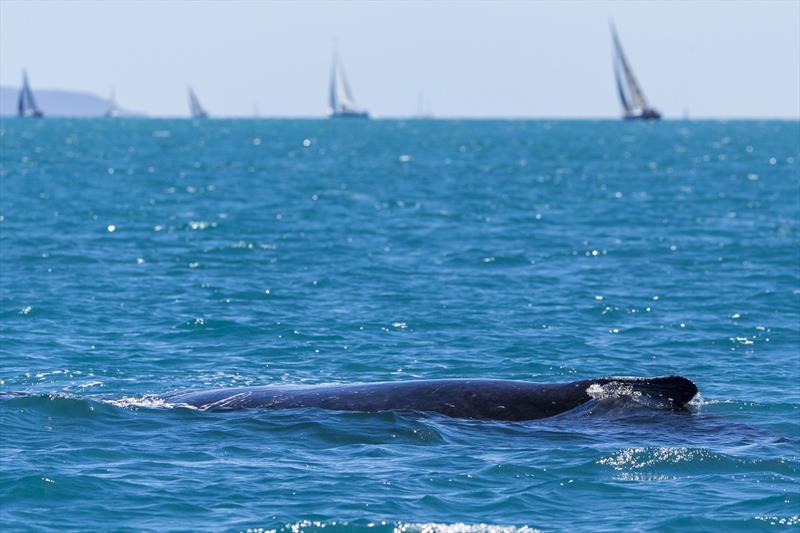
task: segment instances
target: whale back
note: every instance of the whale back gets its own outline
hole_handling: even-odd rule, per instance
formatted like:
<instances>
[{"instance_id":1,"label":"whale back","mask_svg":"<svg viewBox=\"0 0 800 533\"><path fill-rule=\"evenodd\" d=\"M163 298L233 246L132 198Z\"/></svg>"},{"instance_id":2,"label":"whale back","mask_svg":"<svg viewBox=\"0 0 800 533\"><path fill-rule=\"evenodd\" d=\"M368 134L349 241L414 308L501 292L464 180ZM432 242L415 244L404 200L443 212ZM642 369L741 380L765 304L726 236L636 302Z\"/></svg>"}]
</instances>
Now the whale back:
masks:
<instances>
[{"instance_id":1,"label":"whale back","mask_svg":"<svg viewBox=\"0 0 800 533\"><path fill-rule=\"evenodd\" d=\"M454 417L505 420L528 420L550 417L570 410L594 399L617 396L647 396L670 408L681 409L697 392L697 387L689 380L680 376L644 377L608 377L557 384L541 384L519 381L484 379L460 379L430 380L294 387L269 386L220 389L206 391L174 393L163 398L168 402L208 410L256 408L315 408L370 412L399 410L404 411L434 412Z\"/></svg>"}]
</instances>

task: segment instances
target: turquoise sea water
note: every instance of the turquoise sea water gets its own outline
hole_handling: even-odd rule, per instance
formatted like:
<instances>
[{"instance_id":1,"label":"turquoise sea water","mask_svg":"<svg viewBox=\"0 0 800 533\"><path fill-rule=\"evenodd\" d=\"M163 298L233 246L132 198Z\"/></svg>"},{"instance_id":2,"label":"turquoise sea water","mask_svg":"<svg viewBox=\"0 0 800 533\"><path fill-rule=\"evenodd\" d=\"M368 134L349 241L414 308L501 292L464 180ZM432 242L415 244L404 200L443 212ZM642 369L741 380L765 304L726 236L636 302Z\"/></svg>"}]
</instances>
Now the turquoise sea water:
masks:
<instances>
[{"instance_id":1,"label":"turquoise sea water","mask_svg":"<svg viewBox=\"0 0 800 533\"><path fill-rule=\"evenodd\" d=\"M780 530L800 526L800 126L797 122L357 121L6 120L2 121L0 184L0 522L3 530L243 530L248 528L345 531L481 530L485 524L550 531L681 531ZM625 398L607 399L555 418L521 423L461 420L415 413L347 413L316 410L206 412L164 407L155 396L172 391L237 385L342 383L423 378L486 377L558 382L611 374L650 375L680 373L696 381L702 394L684 414L652 409Z\"/></svg>"}]
</instances>

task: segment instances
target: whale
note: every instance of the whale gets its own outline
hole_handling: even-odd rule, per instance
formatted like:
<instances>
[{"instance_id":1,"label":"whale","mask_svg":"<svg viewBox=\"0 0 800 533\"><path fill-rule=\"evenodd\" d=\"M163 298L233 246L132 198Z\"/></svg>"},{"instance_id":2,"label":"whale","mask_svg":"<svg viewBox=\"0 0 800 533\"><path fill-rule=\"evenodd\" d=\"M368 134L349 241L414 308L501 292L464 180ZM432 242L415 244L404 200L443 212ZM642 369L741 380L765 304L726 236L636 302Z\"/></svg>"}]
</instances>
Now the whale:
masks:
<instances>
[{"instance_id":1,"label":"whale","mask_svg":"<svg viewBox=\"0 0 800 533\"><path fill-rule=\"evenodd\" d=\"M652 377L613 376L562 383L540 383L495 379L443 379L344 384L293 386L260 386L225 388L197 391L181 391L162 396L162 400L170 405L215 411L249 409L292 409L313 408L333 410L366 412L403 411L440 414L457 418L517 421L532 420L550 417L569 411L596 399L621 396L646 399L653 405L673 410L685 409L686 405L699 391L691 380L681 376L671 375Z\"/></svg>"}]
</instances>

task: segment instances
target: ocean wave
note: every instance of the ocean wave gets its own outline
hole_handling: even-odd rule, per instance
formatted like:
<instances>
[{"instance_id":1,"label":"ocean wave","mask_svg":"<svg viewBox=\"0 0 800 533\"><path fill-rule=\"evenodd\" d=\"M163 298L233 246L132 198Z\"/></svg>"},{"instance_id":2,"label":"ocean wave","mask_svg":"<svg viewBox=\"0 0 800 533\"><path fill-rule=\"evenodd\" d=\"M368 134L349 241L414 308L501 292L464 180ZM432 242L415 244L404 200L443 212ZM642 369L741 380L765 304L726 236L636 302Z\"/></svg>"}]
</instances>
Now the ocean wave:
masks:
<instances>
[{"instance_id":1,"label":"ocean wave","mask_svg":"<svg viewBox=\"0 0 800 533\"><path fill-rule=\"evenodd\" d=\"M330 520L326 521L310 520L302 520L275 528L249 528L244 531L248 533L301 533L322 531L329 532L348 532L393 533L538 533L542 531L525 525L521 526L500 525L485 523L469 523L457 522L453 523L435 522L411 522L377 521L344 521Z\"/></svg>"},{"instance_id":2,"label":"ocean wave","mask_svg":"<svg viewBox=\"0 0 800 533\"><path fill-rule=\"evenodd\" d=\"M598 460L597 464L611 467L616 470L635 474L639 471L658 472L669 474L691 474L702 463L704 473L737 471L742 474L749 472L768 472L788 476L796 476L800 474L800 463L789 458L774 458L756 459L729 454L704 448L657 446L653 447L625 448L611 455Z\"/></svg>"},{"instance_id":3,"label":"ocean wave","mask_svg":"<svg viewBox=\"0 0 800 533\"><path fill-rule=\"evenodd\" d=\"M135 408L154 409L168 409L179 408L196 409L195 407L184 404L170 403L162 397L155 395L146 395L142 396L126 396L116 399L99 400L103 403L125 409Z\"/></svg>"}]
</instances>

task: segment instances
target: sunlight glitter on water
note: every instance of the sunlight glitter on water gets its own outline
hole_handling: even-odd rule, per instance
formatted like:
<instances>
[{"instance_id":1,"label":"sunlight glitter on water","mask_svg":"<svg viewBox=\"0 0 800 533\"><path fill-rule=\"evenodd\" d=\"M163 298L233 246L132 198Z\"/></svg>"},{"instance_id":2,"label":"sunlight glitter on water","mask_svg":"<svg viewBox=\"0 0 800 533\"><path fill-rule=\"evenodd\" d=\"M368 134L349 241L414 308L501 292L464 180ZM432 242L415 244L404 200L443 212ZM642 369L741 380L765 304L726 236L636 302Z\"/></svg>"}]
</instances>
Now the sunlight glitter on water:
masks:
<instances>
[{"instance_id":1,"label":"sunlight glitter on water","mask_svg":"<svg viewBox=\"0 0 800 533\"><path fill-rule=\"evenodd\" d=\"M799 409L800 274L797 263L800 223L800 123L788 121L626 123L621 121L409 121L219 120L32 121L2 120L3 148L0 152L0 420L0 521L10 529L84 529L87 520L103 529L278 529L312 518L328 531L391 531L396 527L480 530L527 525L548 531L717 530L790 527L797 512ZM677 375L689 376L703 392L683 411L658 408L629 390L600 387L594 399L562 417L520 423L452 419L415 413L363 413L314 410L218 412L171 408L160 398L174 391L261 385L308 385L412 379L495 378L554 383L618 374Z\"/></svg>"}]
</instances>

